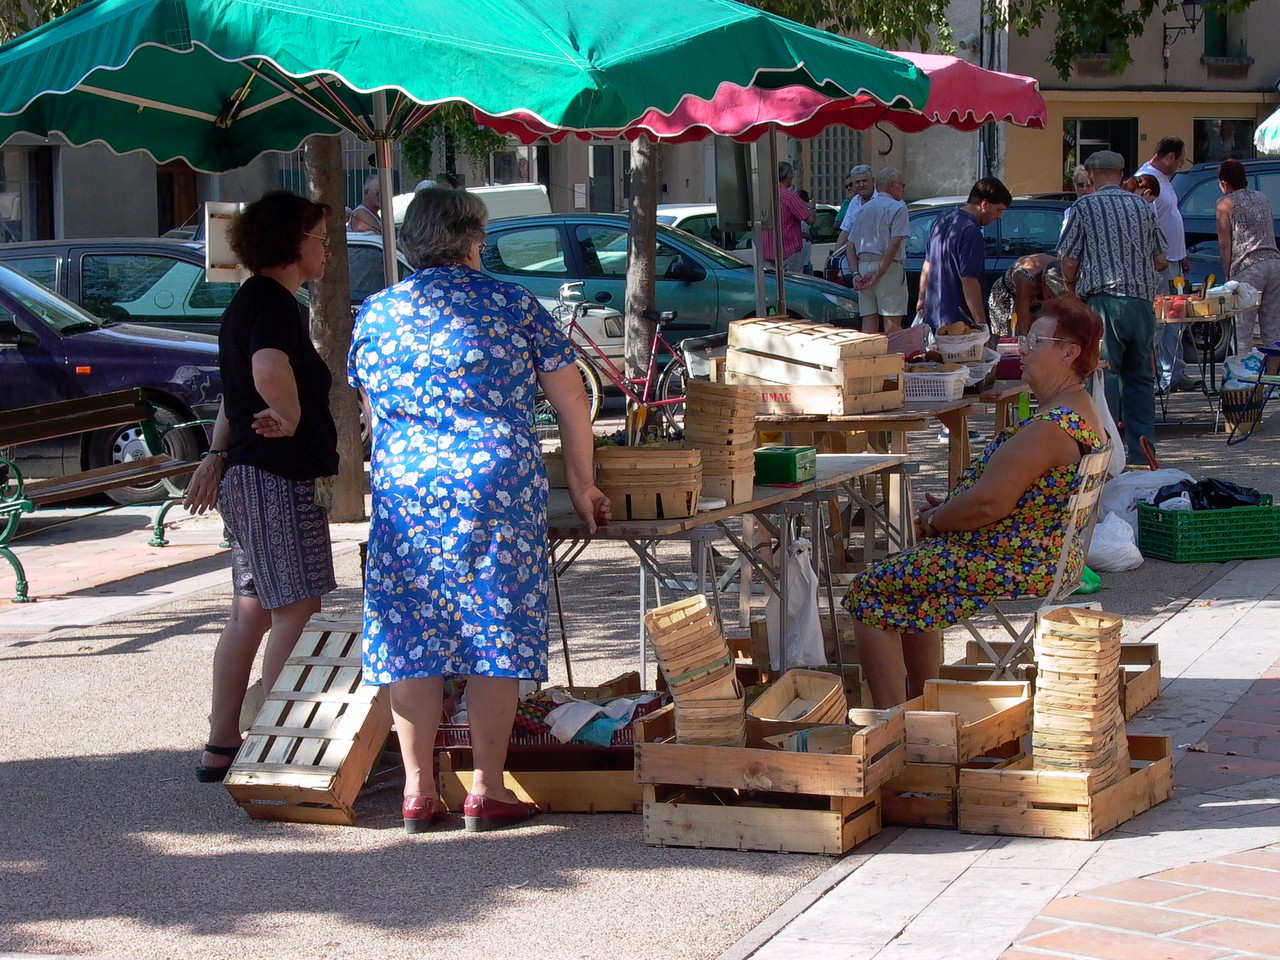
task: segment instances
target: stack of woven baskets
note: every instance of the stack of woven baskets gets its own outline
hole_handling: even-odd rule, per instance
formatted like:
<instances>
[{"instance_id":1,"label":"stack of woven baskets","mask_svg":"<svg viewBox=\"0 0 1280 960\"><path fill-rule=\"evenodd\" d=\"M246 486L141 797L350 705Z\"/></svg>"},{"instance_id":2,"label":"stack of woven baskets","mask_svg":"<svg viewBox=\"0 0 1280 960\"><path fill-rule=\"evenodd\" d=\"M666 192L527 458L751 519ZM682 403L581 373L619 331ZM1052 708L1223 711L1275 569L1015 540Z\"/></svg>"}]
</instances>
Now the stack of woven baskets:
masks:
<instances>
[{"instance_id":1,"label":"stack of woven baskets","mask_svg":"<svg viewBox=\"0 0 1280 960\"><path fill-rule=\"evenodd\" d=\"M677 742L689 744L743 746L745 742L745 694L737 679L735 662L712 611L702 594L657 608L645 615L645 625L673 699Z\"/></svg>"},{"instance_id":2,"label":"stack of woven baskets","mask_svg":"<svg viewBox=\"0 0 1280 960\"><path fill-rule=\"evenodd\" d=\"M689 380L686 385L684 440L687 446L701 451L703 496L724 498L728 504L749 501L754 484L755 417L759 395L757 390L749 386L738 386L699 380Z\"/></svg>"},{"instance_id":3,"label":"stack of woven baskets","mask_svg":"<svg viewBox=\"0 0 1280 960\"><path fill-rule=\"evenodd\" d=\"M1037 670L1032 737L1034 768L1091 773L1091 788L1097 791L1124 778L1130 773L1130 760L1120 699L1120 637L1124 620L1116 615L1081 608L1063 607L1042 615L1035 643Z\"/></svg>"}]
</instances>

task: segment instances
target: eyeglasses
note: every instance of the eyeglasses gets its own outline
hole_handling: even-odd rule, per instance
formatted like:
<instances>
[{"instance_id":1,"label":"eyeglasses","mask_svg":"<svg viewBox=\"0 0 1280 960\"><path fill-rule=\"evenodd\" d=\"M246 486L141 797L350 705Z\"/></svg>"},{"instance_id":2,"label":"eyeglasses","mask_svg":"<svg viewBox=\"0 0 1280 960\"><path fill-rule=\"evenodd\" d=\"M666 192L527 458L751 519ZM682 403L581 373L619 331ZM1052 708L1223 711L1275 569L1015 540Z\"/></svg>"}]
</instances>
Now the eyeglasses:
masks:
<instances>
[{"instance_id":1,"label":"eyeglasses","mask_svg":"<svg viewBox=\"0 0 1280 960\"><path fill-rule=\"evenodd\" d=\"M1017 338L1017 342L1020 350L1024 352L1032 352L1040 342L1053 342L1070 343L1074 341L1061 338L1049 337L1038 335L1034 333L1031 333Z\"/></svg>"},{"instance_id":2,"label":"eyeglasses","mask_svg":"<svg viewBox=\"0 0 1280 960\"><path fill-rule=\"evenodd\" d=\"M330 239L328 236L315 234L314 233L306 232L304 236L320 240L323 246L327 248L330 246Z\"/></svg>"}]
</instances>

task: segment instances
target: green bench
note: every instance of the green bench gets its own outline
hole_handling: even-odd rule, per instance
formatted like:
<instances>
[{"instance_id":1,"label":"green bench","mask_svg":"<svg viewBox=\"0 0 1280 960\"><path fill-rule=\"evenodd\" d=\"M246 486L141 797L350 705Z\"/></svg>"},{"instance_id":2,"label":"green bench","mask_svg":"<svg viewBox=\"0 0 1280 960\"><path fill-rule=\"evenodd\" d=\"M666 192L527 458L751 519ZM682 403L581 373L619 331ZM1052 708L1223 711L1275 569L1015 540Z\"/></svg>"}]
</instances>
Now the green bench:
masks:
<instances>
[{"instance_id":1,"label":"green bench","mask_svg":"<svg viewBox=\"0 0 1280 960\"><path fill-rule=\"evenodd\" d=\"M27 443L50 440L103 429L137 425L142 430L150 456L50 479L26 480L14 460L5 455L0 455L0 555L12 566L16 580L15 602L31 602L24 567L11 548L24 516L48 506L139 484L163 481L168 494L159 505L149 546L167 546L163 523L169 510L181 500L181 491L172 481L192 474L199 462L176 459L164 451L163 433L171 430L199 428L209 420L162 426L156 423L153 407L141 387L105 394L14 409L0 412L0 453ZM119 508L107 507L91 515Z\"/></svg>"}]
</instances>

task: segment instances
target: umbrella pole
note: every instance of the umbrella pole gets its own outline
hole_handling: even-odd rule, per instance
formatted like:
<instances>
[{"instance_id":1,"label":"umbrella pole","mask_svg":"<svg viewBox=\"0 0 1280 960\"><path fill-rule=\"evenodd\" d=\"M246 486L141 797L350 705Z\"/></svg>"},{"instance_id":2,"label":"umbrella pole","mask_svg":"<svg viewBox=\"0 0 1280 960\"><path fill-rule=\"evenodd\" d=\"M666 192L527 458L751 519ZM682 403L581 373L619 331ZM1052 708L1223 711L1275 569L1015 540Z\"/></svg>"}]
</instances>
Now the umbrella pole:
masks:
<instances>
[{"instance_id":1,"label":"umbrella pole","mask_svg":"<svg viewBox=\"0 0 1280 960\"><path fill-rule=\"evenodd\" d=\"M783 252L782 225L782 212L780 206L780 185L777 174L779 162L778 158L777 129L776 125L771 125L768 136L770 164L769 171L772 194L774 230L772 235L774 251L776 294L776 314L781 317L787 316L787 312L784 280L785 274Z\"/></svg>"},{"instance_id":2,"label":"umbrella pole","mask_svg":"<svg viewBox=\"0 0 1280 960\"><path fill-rule=\"evenodd\" d=\"M375 129L373 142L380 194L380 216L383 248L384 276L388 287L398 281L397 259L396 254L391 156L392 142L388 135L387 125L388 117L385 92L379 90L373 94L373 105Z\"/></svg>"}]
</instances>

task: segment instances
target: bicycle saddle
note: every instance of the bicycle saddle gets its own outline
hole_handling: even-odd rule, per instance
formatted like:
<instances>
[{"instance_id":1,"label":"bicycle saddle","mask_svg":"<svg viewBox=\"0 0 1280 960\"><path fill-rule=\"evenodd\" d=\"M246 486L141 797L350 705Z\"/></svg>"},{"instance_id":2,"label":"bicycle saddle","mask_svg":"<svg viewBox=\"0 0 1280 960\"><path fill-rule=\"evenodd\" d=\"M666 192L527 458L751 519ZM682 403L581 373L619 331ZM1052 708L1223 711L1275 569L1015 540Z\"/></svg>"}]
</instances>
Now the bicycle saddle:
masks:
<instances>
[{"instance_id":1,"label":"bicycle saddle","mask_svg":"<svg viewBox=\"0 0 1280 960\"><path fill-rule=\"evenodd\" d=\"M677 311L665 310L667 311L642 311L641 317L658 325L662 326L670 323L676 319L678 315Z\"/></svg>"}]
</instances>

